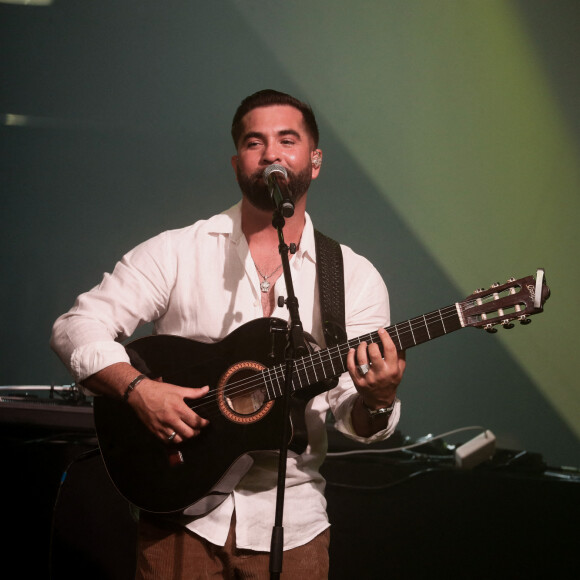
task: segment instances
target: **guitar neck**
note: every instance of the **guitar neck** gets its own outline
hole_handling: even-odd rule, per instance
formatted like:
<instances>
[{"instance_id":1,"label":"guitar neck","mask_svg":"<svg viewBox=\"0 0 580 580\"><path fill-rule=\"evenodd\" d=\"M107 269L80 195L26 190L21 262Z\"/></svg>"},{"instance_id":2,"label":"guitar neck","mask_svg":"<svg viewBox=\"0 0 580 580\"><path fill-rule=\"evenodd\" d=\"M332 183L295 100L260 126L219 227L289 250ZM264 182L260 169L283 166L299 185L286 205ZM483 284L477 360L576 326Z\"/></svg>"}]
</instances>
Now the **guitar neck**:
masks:
<instances>
[{"instance_id":1,"label":"guitar neck","mask_svg":"<svg viewBox=\"0 0 580 580\"><path fill-rule=\"evenodd\" d=\"M382 351L382 346L378 330L329 348L320 350L296 360L292 383L294 392L323 380L341 375L347 370L346 363L347 354L351 348L355 348L362 342L378 344ZM386 328L398 351L405 350L462 328L462 324L458 309L459 305L455 304ZM273 399L281 396L284 379L284 365L279 365L264 371L264 379L269 397Z\"/></svg>"},{"instance_id":2,"label":"guitar neck","mask_svg":"<svg viewBox=\"0 0 580 580\"><path fill-rule=\"evenodd\" d=\"M462 328L462 324L458 311L459 306L455 304L386 328L398 351L402 351L426 342ZM363 341L381 344L378 331L365 336L357 338L347 342L349 348L355 347Z\"/></svg>"}]
</instances>

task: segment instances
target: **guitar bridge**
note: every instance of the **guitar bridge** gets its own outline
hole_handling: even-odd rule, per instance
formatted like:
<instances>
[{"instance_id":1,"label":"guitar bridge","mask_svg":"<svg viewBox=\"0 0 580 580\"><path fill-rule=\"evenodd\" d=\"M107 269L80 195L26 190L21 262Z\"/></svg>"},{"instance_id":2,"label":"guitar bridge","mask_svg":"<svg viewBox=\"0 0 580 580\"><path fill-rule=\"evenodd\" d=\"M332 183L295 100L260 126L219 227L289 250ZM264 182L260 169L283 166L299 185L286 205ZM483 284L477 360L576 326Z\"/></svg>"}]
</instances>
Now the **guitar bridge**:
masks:
<instances>
[{"instance_id":1,"label":"guitar bridge","mask_svg":"<svg viewBox=\"0 0 580 580\"><path fill-rule=\"evenodd\" d=\"M184 463L183 453L178 449L173 449L168 451L168 460L171 467L176 467Z\"/></svg>"}]
</instances>

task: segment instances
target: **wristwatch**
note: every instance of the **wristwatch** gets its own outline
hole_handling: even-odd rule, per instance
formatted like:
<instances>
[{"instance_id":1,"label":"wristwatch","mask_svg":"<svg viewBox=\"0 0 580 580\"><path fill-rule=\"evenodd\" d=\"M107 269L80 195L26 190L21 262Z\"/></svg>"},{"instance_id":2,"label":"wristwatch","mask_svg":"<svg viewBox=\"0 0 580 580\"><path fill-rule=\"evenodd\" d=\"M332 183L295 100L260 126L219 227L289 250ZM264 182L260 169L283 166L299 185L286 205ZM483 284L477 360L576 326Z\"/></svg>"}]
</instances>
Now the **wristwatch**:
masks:
<instances>
[{"instance_id":1,"label":"wristwatch","mask_svg":"<svg viewBox=\"0 0 580 580\"><path fill-rule=\"evenodd\" d=\"M379 416L385 415L390 416L395 407L396 403L398 400L396 397L393 402L390 406L386 407L382 407L377 409L371 409L365 405L364 400L362 402L362 406L367 412L370 418L373 419Z\"/></svg>"}]
</instances>

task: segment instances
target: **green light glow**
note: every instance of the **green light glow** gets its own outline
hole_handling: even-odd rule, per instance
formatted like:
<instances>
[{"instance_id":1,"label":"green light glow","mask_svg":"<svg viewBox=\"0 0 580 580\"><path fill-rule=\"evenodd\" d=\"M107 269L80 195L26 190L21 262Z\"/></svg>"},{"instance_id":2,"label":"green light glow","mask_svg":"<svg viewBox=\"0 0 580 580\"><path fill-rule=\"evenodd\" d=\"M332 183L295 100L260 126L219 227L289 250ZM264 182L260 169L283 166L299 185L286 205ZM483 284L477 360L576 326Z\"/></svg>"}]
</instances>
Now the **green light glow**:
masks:
<instances>
[{"instance_id":1,"label":"green light glow","mask_svg":"<svg viewBox=\"0 0 580 580\"><path fill-rule=\"evenodd\" d=\"M469 294L477 286L534 273L537 267L544 267L553 295L541 320L541 332L511 334L504 343L568 424L580 437L580 361L574 349L578 316L574 307L576 290L580 285L578 220L580 216L580 177L577 146L568 130L545 71L514 5L499 0L483 2L447 2L413 1L337 3L325 1L314 3L301 1L276 4L279 25L257 3L238 3L238 9L287 71L302 88L370 178L460 289Z\"/></svg>"}]
</instances>

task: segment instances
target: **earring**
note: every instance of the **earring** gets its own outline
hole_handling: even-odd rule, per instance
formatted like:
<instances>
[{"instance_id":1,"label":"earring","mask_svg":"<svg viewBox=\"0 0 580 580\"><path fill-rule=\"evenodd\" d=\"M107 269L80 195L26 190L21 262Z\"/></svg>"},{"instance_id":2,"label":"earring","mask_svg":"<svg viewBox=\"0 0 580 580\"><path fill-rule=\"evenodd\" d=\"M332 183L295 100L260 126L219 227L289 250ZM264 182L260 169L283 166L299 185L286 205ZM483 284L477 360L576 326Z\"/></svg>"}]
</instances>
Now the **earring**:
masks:
<instances>
[{"instance_id":1,"label":"earring","mask_svg":"<svg viewBox=\"0 0 580 580\"><path fill-rule=\"evenodd\" d=\"M321 153L320 151L314 151L312 155L312 163L313 167L317 169L321 166L322 162Z\"/></svg>"}]
</instances>

